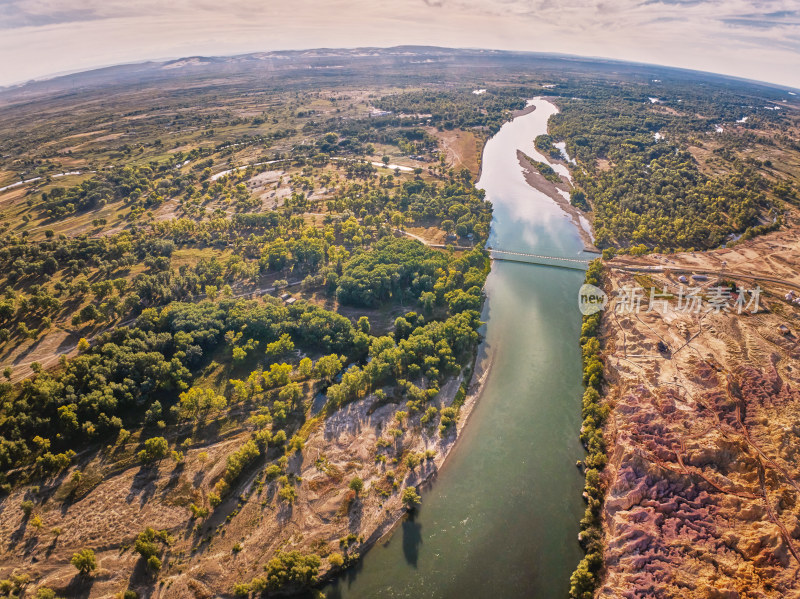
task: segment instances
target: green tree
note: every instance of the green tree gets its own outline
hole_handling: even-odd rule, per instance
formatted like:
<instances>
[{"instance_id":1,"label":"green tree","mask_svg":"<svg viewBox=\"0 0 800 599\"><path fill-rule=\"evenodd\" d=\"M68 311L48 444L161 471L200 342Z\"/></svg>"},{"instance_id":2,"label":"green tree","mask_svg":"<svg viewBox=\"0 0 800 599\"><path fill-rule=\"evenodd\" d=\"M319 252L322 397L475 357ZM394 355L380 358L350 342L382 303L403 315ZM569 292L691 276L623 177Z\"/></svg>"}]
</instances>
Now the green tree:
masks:
<instances>
[{"instance_id":1,"label":"green tree","mask_svg":"<svg viewBox=\"0 0 800 599\"><path fill-rule=\"evenodd\" d=\"M289 484L284 486L280 489L278 493L278 497L289 504L291 504L295 502L297 498L297 494L295 486Z\"/></svg>"},{"instance_id":2,"label":"green tree","mask_svg":"<svg viewBox=\"0 0 800 599\"><path fill-rule=\"evenodd\" d=\"M410 470L414 471L413 470L420 464L421 460L419 454L415 452L410 452L406 457L406 464Z\"/></svg>"},{"instance_id":3,"label":"green tree","mask_svg":"<svg viewBox=\"0 0 800 599\"><path fill-rule=\"evenodd\" d=\"M151 463L163 459L168 454L168 441L163 437L154 437L145 441L144 448L137 455L138 459L143 463Z\"/></svg>"},{"instance_id":4,"label":"green tree","mask_svg":"<svg viewBox=\"0 0 800 599\"><path fill-rule=\"evenodd\" d=\"M309 378L311 376L313 368L313 363L311 359L305 356L300 362L298 368L298 374L300 378L305 379Z\"/></svg>"},{"instance_id":5,"label":"green tree","mask_svg":"<svg viewBox=\"0 0 800 599\"><path fill-rule=\"evenodd\" d=\"M90 549L83 549L71 557L71 563L78 571L81 576L88 576L93 571L97 569L97 563L94 551Z\"/></svg>"},{"instance_id":6,"label":"green tree","mask_svg":"<svg viewBox=\"0 0 800 599\"><path fill-rule=\"evenodd\" d=\"M315 365L317 376L328 381L332 380L335 375L342 369L342 362L338 356L331 354L332 355L321 356Z\"/></svg>"},{"instance_id":7,"label":"green tree","mask_svg":"<svg viewBox=\"0 0 800 599\"><path fill-rule=\"evenodd\" d=\"M414 487L406 487L403 491L401 497L402 501L406 506L409 510L413 510L416 506L421 503L421 498Z\"/></svg>"},{"instance_id":8,"label":"green tree","mask_svg":"<svg viewBox=\"0 0 800 599\"><path fill-rule=\"evenodd\" d=\"M304 555L297 550L289 552L278 551L266 566L266 585L269 590L279 590L289 585L308 586L316 582L321 564L321 558L314 554Z\"/></svg>"},{"instance_id":9,"label":"green tree","mask_svg":"<svg viewBox=\"0 0 800 599\"><path fill-rule=\"evenodd\" d=\"M354 491L357 497L359 496L364 487L364 481L359 477L354 477L350 482L348 486L350 490Z\"/></svg>"},{"instance_id":10,"label":"green tree","mask_svg":"<svg viewBox=\"0 0 800 599\"><path fill-rule=\"evenodd\" d=\"M342 555L337 552L333 552L327 558L329 562L333 568L338 568L342 567L344 563L344 559Z\"/></svg>"},{"instance_id":11,"label":"green tree","mask_svg":"<svg viewBox=\"0 0 800 599\"><path fill-rule=\"evenodd\" d=\"M369 319L365 316L361 316L358 320L357 325L358 329L362 332L366 334L370 334L370 324Z\"/></svg>"},{"instance_id":12,"label":"green tree","mask_svg":"<svg viewBox=\"0 0 800 599\"><path fill-rule=\"evenodd\" d=\"M295 382L290 382L279 391L278 397L281 402L287 403L291 406L295 406L302 395L302 390L300 385Z\"/></svg>"},{"instance_id":13,"label":"green tree","mask_svg":"<svg viewBox=\"0 0 800 599\"><path fill-rule=\"evenodd\" d=\"M155 555L151 555L147 560L147 565L152 571L157 572L161 569L162 565L161 559Z\"/></svg>"},{"instance_id":14,"label":"green tree","mask_svg":"<svg viewBox=\"0 0 800 599\"><path fill-rule=\"evenodd\" d=\"M211 389L206 388L192 387L187 391L180 394L180 412L182 417L187 418L193 418L199 421L203 421L208 417L209 413L216 413L222 411L227 405L226 399Z\"/></svg>"},{"instance_id":15,"label":"green tree","mask_svg":"<svg viewBox=\"0 0 800 599\"><path fill-rule=\"evenodd\" d=\"M396 341L399 341L408 337L413 329L412 325L403 317L399 317L395 319L394 326L395 332L394 332Z\"/></svg>"},{"instance_id":16,"label":"green tree","mask_svg":"<svg viewBox=\"0 0 800 599\"><path fill-rule=\"evenodd\" d=\"M273 360L290 353L294 350L295 346L289 334L283 334L277 341L267 344L265 351L265 355L268 360Z\"/></svg>"}]
</instances>

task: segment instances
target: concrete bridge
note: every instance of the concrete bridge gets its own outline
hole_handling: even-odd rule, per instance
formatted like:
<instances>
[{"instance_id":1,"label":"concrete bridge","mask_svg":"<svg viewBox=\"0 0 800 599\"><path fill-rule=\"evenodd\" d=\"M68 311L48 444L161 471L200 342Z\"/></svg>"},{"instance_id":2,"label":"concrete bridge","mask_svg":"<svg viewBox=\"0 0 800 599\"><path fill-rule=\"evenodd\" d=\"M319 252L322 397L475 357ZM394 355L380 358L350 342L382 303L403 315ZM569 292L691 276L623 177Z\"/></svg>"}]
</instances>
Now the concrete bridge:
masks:
<instances>
[{"instance_id":1,"label":"concrete bridge","mask_svg":"<svg viewBox=\"0 0 800 599\"><path fill-rule=\"evenodd\" d=\"M493 248L487 248L490 254L491 260L522 263L574 270L586 271L591 260L537 254L505 250Z\"/></svg>"}]
</instances>

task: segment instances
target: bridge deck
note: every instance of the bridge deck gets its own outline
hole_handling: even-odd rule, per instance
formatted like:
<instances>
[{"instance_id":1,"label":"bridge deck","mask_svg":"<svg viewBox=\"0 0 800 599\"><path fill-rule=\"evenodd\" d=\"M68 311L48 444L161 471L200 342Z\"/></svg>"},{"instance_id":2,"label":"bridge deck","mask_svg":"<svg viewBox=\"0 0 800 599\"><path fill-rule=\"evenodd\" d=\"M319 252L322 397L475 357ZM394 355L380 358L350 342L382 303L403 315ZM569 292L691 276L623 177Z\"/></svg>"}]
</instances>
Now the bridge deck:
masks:
<instances>
[{"instance_id":1,"label":"bridge deck","mask_svg":"<svg viewBox=\"0 0 800 599\"><path fill-rule=\"evenodd\" d=\"M584 271L588 268L589 260L536 254L523 252L517 252L504 250L490 249L490 255L492 260L513 262L536 265L546 266Z\"/></svg>"}]
</instances>

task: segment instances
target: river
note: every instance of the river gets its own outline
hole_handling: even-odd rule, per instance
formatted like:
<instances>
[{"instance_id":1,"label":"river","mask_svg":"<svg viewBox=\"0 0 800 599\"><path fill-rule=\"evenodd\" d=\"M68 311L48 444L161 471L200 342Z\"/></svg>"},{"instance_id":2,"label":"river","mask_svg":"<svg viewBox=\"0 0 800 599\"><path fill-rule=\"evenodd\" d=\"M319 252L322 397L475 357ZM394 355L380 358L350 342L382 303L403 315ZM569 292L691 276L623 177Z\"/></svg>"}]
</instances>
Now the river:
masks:
<instances>
[{"instance_id":1,"label":"river","mask_svg":"<svg viewBox=\"0 0 800 599\"><path fill-rule=\"evenodd\" d=\"M478 357L481 367L491 366L484 388L466 428L431 488L422 493L422 505L414 517L403 522L388 540L371 549L357 566L323 590L327 599L421 598L561 599L567 597L569 576L583 554L576 540L584 507L581 497L583 477L574 463L584 455L578 438L582 389L578 340L581 321L576 297L583 278L581 272L507 262L495 262L486 283L485 338ZM527 185L516 156L517 148L540 161L548 161L534 149L533 138L547 131L547 119L557 111L553 104L538 98L530 102L536 109L507 123L484 146L482 174L477 186L485 190L494 210L489 246L507 250L580 258L584 247L574 223L550 198Z\"/></svg>"}]
</instances>

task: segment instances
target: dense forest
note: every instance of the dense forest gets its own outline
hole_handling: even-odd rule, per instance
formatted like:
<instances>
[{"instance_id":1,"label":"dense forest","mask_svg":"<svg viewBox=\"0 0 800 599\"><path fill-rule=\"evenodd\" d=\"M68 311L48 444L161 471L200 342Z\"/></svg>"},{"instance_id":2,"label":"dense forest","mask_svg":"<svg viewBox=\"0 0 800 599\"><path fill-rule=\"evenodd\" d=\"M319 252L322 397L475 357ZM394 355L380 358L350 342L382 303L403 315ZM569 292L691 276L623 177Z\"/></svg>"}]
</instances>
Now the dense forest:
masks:
<instances>
[{"instance_id":1,"label":"dense forest","mask_svg":"<svg viewBox=\"0 0 800 599\"><path fill-rule=\"evenodd\" d=\"M171 87L140 83L8 103L0 118L0 497L0 594L20 596L35 585L39 597L98 589L129 599L175 583L200 597L203 578L226 581L207 593L243 597L303 589L355 563L382 518L394 520L420 503L418 487L436 472L437 450L451 448L470 385L479 335L492 207L476 186L482 143L533 96L549 95L561 109L534 146L551 160L562 160L561 145L573 159L571 200L592 218L598 246L636 252L714 247L779 227L798 194L782 152L799 150L789 110L777 110L780 93L740 86L701 88L689 83L562 71L563 65L536 74L515 59L493 71L466 68L443 80L409 71L393 77L331 72L318 79L298 70L281 81L198 78ZM601 356L597 318L586 318L582 335L586 390L583 405L587 508L580 540L589 552L572 579L574 597L592 594L602 554L597 540L606 411L599 403ZM531 161L551 184L567 184L547 163ZM111 529L95 515L119 512ZM597 263L586 280L600 281ZM124 572L124 580L111 580L110 570Z\"/></svg>"},{"instance_id":2,"label":"dense forest","mask_svg":"<svg viewBox=\"0 0 800 599\"><path fill-rule=\"evenodd\" d=\"M80 356L63 362L63 370L55 374L38 372L17 390L7 384L2 388L4 420L0 424L0 468L34 462L43 473L61 470L70 463L68 452L79 443L119 435L124 426L136 428L164 420L177 423L181 409L175 393L189 388L195 371L224 344L228 346L235 362L245 362L257 355L285 356L297 349L308 355L323 354L345 357L345 362L358 363L377 347L381 349L362 376L349 371L346 381L327 390L337 405L345 398L353 399L407 371L437 383L465 359L476 339L482 284L487 270L485 254L477 251L458 259L427 249L416 241L393 239L378 243L375 250L356 255L343 264L343 274L335 293L343 303L368 304L397 300L419 307L422 313L396 320L394 337L371 337L345 317L302 301L287 307L275 297L259 301L222 298L191 303L171 302L166 309L145 308L132 325L101 334L92 347L85 343ZM389 275L375 283L376 269L364 270L364 258L376 264L389 262ZM423 315L436 312L438 305L447 309L441 328ZM288 375L278 379L277 396L289 381ZM265 365L265 378L277 364ZM298 368L297 363L288 367L289 374Z\"/></svg>"},{"instance_id":3,"label":"dense forest","mask_svg":"<svg viewBox=\"0 0 800 599\"><path fill-rule=\"evenodd\" d=\"M11 200L0 215L0 333L5 382L0 383L0 503L21 505L22 533L32 544L47 536L65 538L61 524L48 533L42 523L81 507L131 469L159 479L163 470L183 481L190 469L220 464L203 482L187 482L191 498L178 498L191 533L183 542L175 527L165 529L152 520L123 538L139 557L143 575L131 579L130 594L152 587L159 576L179 574L185 549L203 558L203 547L225 542L226 522L239 528L237 514L266 488L280 513L314 495L315 487L304 484L297 462L321 425L363 400L396 407L397 421L373 447L374 459L364 466L380 479L342 478L336 472L351 465L318 460L320 468L345 495L336 526L341 529L361 499L413 508L419 501L414 480L436 451L418 452L400 438L407 432L438 440L452 435L478 343L483 285L490 266L485 242L492 212L470 169L447 163L429 117L409 118L396 113L413 107L415 94L377 97L364 108L336 92L289 94L252 117L220 112L208 118L177 113L172 119L149 114L119 141L68 145L55 133L36 132L59 150L41 152L23 132L5 142L33 182L10 188ZM276 552L259 565L265 575L235 580L234 596L314 585L321 573L353 564L363 539L347 534L337 548L323 545ZM522 100L513 95L478 97L463 89L437 108L440 115L459 104L458 125L441 121L441 127L497 127ZM97 573L103 548L76 537L59 557L85 583ZM0 580L4 588L25 588L31 573ZM394 103L391 114L371 114ZM85 131L97 127L86 114ZM394 159L411 166L387 167ZM12 540L7 558L16 560Z\"/></svg>"},{"instance_id":4,"label":"dense forest","mask_svg":"<svg viewBox=\"0 0 800 599\"><path fill-rule=\"evenodd\" d=\"M428 90L389 95L382 98L376 105L385 110L398 114L423 115L432 125L446 129L484 127L492 133L496 132L507 118L510 111L519 110L525 107L525 89L513 87L495 87L488 90L475 90L470 94L461 89L450 91L434 91Z\"/></svg>"},{"instance_id":5,"label":"dense forest","mask_svg":"<svg viewBox=\"0 0 800 599\"><path fill-rule=\"evenodd\" d=\"M754 149L764 156L786 144L794 144L787 134L792 123L774 104L762 107L766 100L737 90L698 91L697 86L652 82L648 85L561 84L548 92L556 95L561 111L550 123L551 138L536 142L551 153L552 138L565 141L568 154L578 162L574 178L592 207L597 246L665 250L715 248L742 234L758 233L779 226L783 203L796 204L797 196L789 172L777 170L770 160L751 155Z\"/></svg>"}]
</instances>

